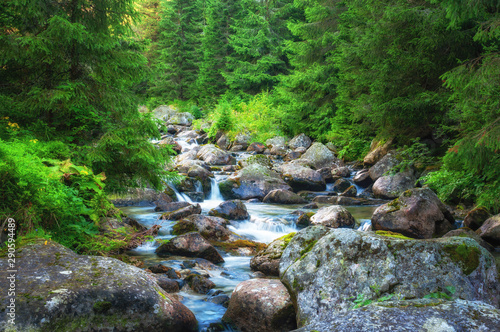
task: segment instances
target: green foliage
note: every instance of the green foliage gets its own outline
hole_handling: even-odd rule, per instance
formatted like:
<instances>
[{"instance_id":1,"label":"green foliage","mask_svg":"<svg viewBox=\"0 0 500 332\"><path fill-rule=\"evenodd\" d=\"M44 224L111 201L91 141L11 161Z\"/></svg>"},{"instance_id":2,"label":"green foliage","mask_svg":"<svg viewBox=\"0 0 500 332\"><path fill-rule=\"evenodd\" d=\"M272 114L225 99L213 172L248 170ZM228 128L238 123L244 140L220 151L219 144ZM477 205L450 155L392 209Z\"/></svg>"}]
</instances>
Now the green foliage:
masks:
<instances>
[{"instance_id":1,"label":"green foliage","mask_svg":"<svg viewBox=\"0 0 500 332\"><path fill-rule=\"evenodd\" d=\"M425 299L433 299L431 298L438 299L443 299L452 300L452 296L456 291L455 287L451 286L447 286L446 288L447 292L436 292L428 294L423 297Z\"/></svg>"},{"instance_id":2,"label":"green foliage","mask_svg":"<svg viewBox=\"0 0 500 332\"><path fill-rule=\"evenodd\" d=\"M46 235L71 248L76 249L91 236L97 233L97 225L100 218L114 211L112 204L106 199L103 182L105 178L103 174L95 175L88 167L75 165L68 160L62 161L51 158L55 155L49 152L59 143L55 142L43 143L35 140L27 141L16 141L10 142L0 141L0 216L2 220L8 217L14 218L18 224L17 236Z\"/></svg>"},{"instance_id":3,"label":"green foliage","mask_svg":"<svg viewBox=\"0 0 500 332\"><path fill-rule=\"evenodd\" d=\"M215 118L214 122L209 131L208 136L211 137L215 137L218 131L229 132L233 127L235 122L232 108L231 103L223 99L217 106L215 112Z\"/></svg>"},{"instance_id":4,"label":"green foliage","mask_svg":"<svg viewBox=\"0 0 500 332\"><path fill-rule=\"evenodd\" d=\"M421 143L420 138L416 138L412 140L412 145L405 145L397 150L397 157L400 163L392 168L389 172L392 174L405 171L412 168L417 168L422 169L437 162L437 158L433 157L429 148L425 143Z\"/></svg>"}]
</instances>

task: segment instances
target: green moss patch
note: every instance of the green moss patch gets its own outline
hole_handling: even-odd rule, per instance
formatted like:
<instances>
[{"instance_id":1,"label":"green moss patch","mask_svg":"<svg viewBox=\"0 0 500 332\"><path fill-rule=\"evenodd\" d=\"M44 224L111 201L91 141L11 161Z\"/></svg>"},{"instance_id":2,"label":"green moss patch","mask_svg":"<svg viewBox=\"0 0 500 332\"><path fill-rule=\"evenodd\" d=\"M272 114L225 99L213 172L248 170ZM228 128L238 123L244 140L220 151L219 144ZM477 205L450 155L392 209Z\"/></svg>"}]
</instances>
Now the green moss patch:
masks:
<instances>
[{"instance_id":1,"label":"green moss patch","mask_svg":"<svg viewBox=\"0 0 500 332\"><path fill-rule=\"evenodd\" d=\"M98 314L101 314L107 312L112 306L112 304L110 302L106 301L98 301L94 303L93 307L93 311Z\"/></svg>"},{"instance_id":2,"label":"green moss patch","mask_svg":"<svg viewBox=\"0 0 500 332\"><path fill-rule=\"evenodd\" d=\"M374 232L378 235L395 238L401 239L414 240L413 238L407 237L399 233L388 231L384 231L381 230Z\"/></svg>"},{"instance_id":3,"label":"green moss patch","mask_svg":"<svg viewBox=\"0 0 500 332\"><path fill-rule=\"evenodd\" d=\"M301 258L310 251L311 251L314 246L317 242L317 240L312 239L310 240L309 240L304 243L306 246L302 249L300 253L301 257Z\"/></svg>"},{"instance_id":4,"label":"green moss patch","mask_svg":"<svg viewBox=\"0 0 500 332\"><path fill-rule=\"evenodd\" d=\"M196 231L198 231L195 225L192 223L183 220L179 220L173 227L172 235L180 235L191 232Z\"/></svg>"},{"instance_id":5,"label":"green moss patch","mask_svg":"<svg viewBox=\"0 0 500 332\"><path fill-rule=\"evenodd\" d=\"M286 249L286 248L291 240L295 236L296 232L292 232L279 238L279 240L282 240L283 242L283 244L281 244L282 249Z\"/></svg>"},{"instance_id":6,"label":"green moss patch","mask_svg":"<svg viewBox=\"0 0 500 332\"><path fill-rule=\"evenodd\" d=\"M476 270L479 265L479 261L481 252L477 247L466 245L468 244L461 244L459 245L449 245L445 246L443 250L447 253L452 261L459 264L466 275L470 275L474 271Z\"/></svg>"}]
</instances>

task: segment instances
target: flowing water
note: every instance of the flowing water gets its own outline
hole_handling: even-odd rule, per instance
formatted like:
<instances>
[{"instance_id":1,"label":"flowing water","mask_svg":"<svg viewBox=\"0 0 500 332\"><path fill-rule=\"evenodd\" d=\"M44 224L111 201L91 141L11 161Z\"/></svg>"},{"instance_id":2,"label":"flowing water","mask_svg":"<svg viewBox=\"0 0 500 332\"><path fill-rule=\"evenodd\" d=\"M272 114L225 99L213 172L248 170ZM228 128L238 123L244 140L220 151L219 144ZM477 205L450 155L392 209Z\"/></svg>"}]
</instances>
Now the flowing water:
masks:
<instances>
[{"instance_id":1,"label":"flowing water","mask_svg":"<svg viewBox=\"0 0 500 332\"><path fill-rule=\"evenodd\" d=\"M298 231L295 223L297 216L291 213L299 209L306 212L317 210L302 209L302 205L288 205L257 203L245 203L250 216L247 221L232 221L228 228L232 231L248 239L259 242L268 243L281 236ZM220 250L225 262L210 271L200 269L199 273L208 274L217 287L214 289L230 296L236 285L243 281L251 278L250 257L246 256L238 256L224 252ZM177 294L180 300L195 314L198 320L200 331L206 330L210 324L219 322L226 310L222 305L207 301L208 295L196 294L185 287ZM160 263L178 270L184 269L186 265L191 266L192 258L172 256L168 257L158 257L155 253L155 249L159 246L158 242L150 241L129 252L130 255L139 256L145 263L145 267ZM172 238L171 232L175 221L168 221L160 220L161 212L154 212L154 207L123 207L122 210L147 228L157 224L162 226L156 239L167 239ZM221 172L214 172L214 176L211 180L210 193L203 202L199 203L202 208L202 214L207 214L209 210L216 207L224 201L217 184L228 176ZM347 208L356 220L358 229L367 230L371 227L370 218L375 208L371 206L352 206ZM193 202L189 197L172 186L178 201ZM183 139L176 140L183 148L183 153L196 145L186 143ZM238 153L234 155L238 161L250 156L246 153ZM318 194L332 194L332 188L330 184L326 191ZM195 190L199 192L203 191L200 183ZM227 327L227 331L231 331L231 327Z\"/></svg>"}]
</instances>

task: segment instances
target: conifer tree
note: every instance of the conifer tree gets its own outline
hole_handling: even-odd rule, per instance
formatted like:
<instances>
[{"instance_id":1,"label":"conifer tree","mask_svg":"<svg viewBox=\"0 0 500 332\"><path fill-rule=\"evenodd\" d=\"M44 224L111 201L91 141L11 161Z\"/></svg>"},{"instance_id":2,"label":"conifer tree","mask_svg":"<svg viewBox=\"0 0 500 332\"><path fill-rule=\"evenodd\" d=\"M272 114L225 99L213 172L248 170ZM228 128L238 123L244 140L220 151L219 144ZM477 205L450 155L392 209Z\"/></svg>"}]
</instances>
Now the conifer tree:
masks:
<instances>
[{"instance_id":1,"label":"conifer tree","mask_svg":"<svg viewBox=\"0 0 500 332\"><path fill-rule=\"evenodd\" d=\"M75 149L73 157L93 167L96 174L102 171L109 172L108 182L114 183L107 189L113 189L121 184L136 185L141 181L144 185L149 182L156 186L161 184L162 165L165 161L165 154L150 146L148 139L159 134L155 123L138 112L136 99L131 91L133 87L143 79L146 60L140 53L140 48L131 37L131 25L136 15L133 0L70 0L66 1L32 0L23 1L7 0L0 3L0 81L0 115L8 117L41 140L57 139L70 144Z\"/></svg>"},{"instance_id":2,"label":"conifer tree","mask_svg":"<svg viewBox=\"0 0 500 332\"><path fill-rule=\"evenodd\" d=\"M156 57L152 67L154 78L154 86L151 90L154 95L160 96L167 100L172 100L177 99L186 100L195 96L195 83L198 76L198 63L201 59L201 38L203 14L202 9L202 1L196 0L175 0L169 1L165 0L161 2L162 11L158 29L159 29L158 45L156 47Z\"/></svg>"}]
</instances>

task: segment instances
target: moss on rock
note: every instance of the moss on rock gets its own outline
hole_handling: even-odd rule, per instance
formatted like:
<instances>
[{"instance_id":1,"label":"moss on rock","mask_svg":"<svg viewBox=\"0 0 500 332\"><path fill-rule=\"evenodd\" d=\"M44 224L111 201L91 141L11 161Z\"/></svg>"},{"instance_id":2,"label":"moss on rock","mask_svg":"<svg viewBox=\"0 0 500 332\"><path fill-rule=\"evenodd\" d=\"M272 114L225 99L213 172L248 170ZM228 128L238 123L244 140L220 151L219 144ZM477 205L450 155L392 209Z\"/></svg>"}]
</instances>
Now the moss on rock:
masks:
<instances>
[{"instance_id":1,"label":"moss on rock","mask_svg":"<svg viewBox=\"0 0 500 332\"><path fill-rule=\"evenodd\" d=\"M464 243L457 246L455 245L449 245L445 246L443 250L448 254L451 260L461 265L463 271L466 275L470 275L479 266L479 262L481 251L477 247L469 246Z\"/></svg>"}]
</instances>

